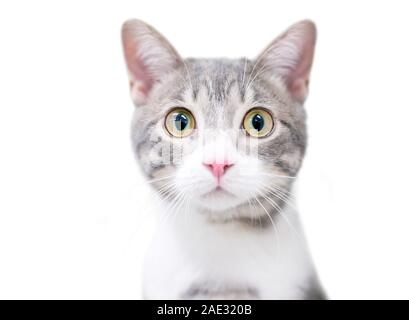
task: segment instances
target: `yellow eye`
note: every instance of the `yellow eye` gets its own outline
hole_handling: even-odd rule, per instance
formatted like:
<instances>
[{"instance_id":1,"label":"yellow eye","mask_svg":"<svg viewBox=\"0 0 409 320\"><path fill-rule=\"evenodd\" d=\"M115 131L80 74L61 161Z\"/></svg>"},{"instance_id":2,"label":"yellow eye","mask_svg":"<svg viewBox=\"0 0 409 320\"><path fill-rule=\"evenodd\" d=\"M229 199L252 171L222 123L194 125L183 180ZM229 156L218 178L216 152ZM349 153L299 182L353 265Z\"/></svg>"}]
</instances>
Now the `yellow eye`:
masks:
<instances>
[{"instance_id":1,"label":"yellow eye","mask_svg":"<svg viewBox=\"0 0 409 320\"><path fill-rule=\"evenodd\" d=\"M272 117L270 113L264 109L260 108L252 108L245 116L243 122L243 126L246 131L250 136L259 138L264 137L271 133L274 127L274 122Z\"/></svg>"},{"instance_id":2,"label":"yellow eye","mask_svg":"<svg viewBox=\"0 0 409 320\"><path fill-rule=\"evenodd\" d=\"M191 112L186 109L182 108L176 108L169 112L165 120L165 126L168 132L173 136L180 138L190 135L195 127L195 120Z\"/></svg>"}]
</instances>

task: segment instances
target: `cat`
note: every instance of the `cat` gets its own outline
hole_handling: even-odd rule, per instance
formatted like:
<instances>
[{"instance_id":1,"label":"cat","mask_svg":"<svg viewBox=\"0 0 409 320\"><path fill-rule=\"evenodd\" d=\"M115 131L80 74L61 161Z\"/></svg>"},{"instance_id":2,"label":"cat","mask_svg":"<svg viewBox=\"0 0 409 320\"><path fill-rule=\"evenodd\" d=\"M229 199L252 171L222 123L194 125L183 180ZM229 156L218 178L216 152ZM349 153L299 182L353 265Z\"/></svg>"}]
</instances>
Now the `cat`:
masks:
<instances>
[{"instance_id":1,"label":"cat","mask_svg":"<svg viewBox=\"0 0 409 320\"><path fill-rule=\"evenodd\" d=\"M151 26L139 20L129 20L122 27L122 40L132 99L135 105L131 134L135 154L143 172L158 199L156 206L159 219L156 233L145 261L143 290L145 299L326 299L325 295L310 257L293 201L291 190L303 160L307 140L305 111L303 105L307 95L316 39L316 27L312 21L306 20L293 25L278 37L255 59L183 59L166 39Z\"/></svg>"}]
</instances>

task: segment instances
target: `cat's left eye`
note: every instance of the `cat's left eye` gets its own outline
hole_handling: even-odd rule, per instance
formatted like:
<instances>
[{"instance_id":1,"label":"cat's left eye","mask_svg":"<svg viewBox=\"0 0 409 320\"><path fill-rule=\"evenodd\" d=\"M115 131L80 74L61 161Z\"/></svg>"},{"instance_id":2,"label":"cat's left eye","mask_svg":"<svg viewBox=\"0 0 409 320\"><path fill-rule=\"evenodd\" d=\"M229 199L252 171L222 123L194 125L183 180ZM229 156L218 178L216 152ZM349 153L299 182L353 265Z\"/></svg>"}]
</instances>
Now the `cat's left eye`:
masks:
<instances>
[{"instance_id":1,"label":"cat's left eye","mask_svg":"<svg viewBox=\"0 0 409 320\"><path fill-rule=\"evenodd\" d=\"M172 136L180 138L186 137L190 135L195 127L195 120L191 112L186 109L182 108L176 108L169 112L165 120L165 125L166 129Z\"/></svg>"},{"instance_id":2,"label":"cat's left eye","mask_svg":"<svg viewBox=\"0 0 409 320\"><path fill-rule=\"evenodd\" d=\"M245 116L243 122L243 126L246 131L250 136L259 138L264 137L270 134L274 127L274 123L272 115L269 112L262 108L252 108Z\"/></svg>"}]
</instances>

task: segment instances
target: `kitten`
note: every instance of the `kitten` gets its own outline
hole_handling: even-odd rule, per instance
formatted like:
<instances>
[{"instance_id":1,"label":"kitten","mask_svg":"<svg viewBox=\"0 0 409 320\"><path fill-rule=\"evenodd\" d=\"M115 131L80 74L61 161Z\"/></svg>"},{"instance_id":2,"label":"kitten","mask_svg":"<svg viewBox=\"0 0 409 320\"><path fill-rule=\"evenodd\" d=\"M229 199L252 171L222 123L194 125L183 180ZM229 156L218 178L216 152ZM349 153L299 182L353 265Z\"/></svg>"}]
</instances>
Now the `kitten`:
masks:
<instances>
[{"instance_id":1,"label":"kitten","mask_svg":"<svg viewBox=\"0 0 409 320\"><path fill-rule=\"evenodd\" d=\"M144 275L144 296L149 299L324 299L325 295L321 287L308 251L291 197L291 189L304 157L307 136L303 104L306 97L316 38L315 25L310 21L303 21L294 25L276 39L255 59L182 59L169 42L152 27L139 20L130 20L123 25L122 37L133 102L136 106L132 128L132 141L139 163L160 201L156 204L161 221L145 262Z\"/></svg>"}]
</instances>

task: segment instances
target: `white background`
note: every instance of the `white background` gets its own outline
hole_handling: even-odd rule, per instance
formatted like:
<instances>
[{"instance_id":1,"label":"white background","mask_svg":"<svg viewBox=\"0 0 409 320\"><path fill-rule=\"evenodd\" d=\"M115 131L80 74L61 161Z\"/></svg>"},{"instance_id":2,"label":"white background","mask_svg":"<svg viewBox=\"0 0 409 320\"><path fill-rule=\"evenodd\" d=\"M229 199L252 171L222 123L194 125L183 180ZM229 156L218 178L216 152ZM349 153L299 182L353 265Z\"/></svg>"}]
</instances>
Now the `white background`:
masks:
<instances>
[{"instance_id":1,"label":"white background","mask_svg":"<svg viewBox=\"0 0 409 320\"><path fill-rule=\"evenodd\" d=\"M311 92L307 103L310 143L298 186L299 206L313 256L323 283L332 298L409 298L409 210L407 190L409 156L407 139L409 132L408 76L409 72L409 12L404 1L201 1L131 1L9 1L0 5L0 298L139 298L141 294L141 261L152 230L152 221L146 199L148 193L135 163L130 145L129 128L132 109L120 40L120 26L127 18L141 18L161 31L184 56L255 56L280 32L297 20L311 18L317 23L319 36L311 83Z\"/></svg>"}]
</instances>

